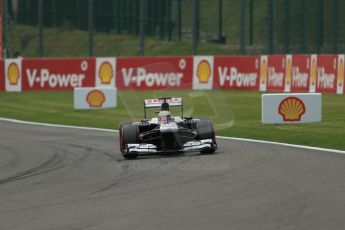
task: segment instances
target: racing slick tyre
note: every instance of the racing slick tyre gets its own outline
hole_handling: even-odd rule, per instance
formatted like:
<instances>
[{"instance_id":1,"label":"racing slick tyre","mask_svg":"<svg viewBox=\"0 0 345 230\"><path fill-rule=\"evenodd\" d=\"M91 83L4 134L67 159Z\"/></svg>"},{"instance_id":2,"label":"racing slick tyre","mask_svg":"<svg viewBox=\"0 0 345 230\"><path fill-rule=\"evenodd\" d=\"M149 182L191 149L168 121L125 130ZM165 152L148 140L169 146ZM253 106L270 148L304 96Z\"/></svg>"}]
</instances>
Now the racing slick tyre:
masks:
<instances>
[{"instance_id":1,"label":"racing slick tyre","mask_svg":"<svg viewBox=\"0 0 345 230\"><path fill-rule=\"evenodd\" d=\"M130 124L132 124L132 122L124 122L119 125L119 130L121 136L121 131L124 126Z\"/></svg>"},{"instance_id":2,"label":"racing slick tyre","mask_svg":"<svg viewBox=\"0 0 345 230\"><path fill-rule=\"evenodd\" d=\"M208 119L200 119L197 123L196 129L197 133L197 137L199 140L208 139L212 139L213 143L211 148L204 149L199 152L203 154L208 154L213 153L216 151L216 147L215 134L212 121Z\"/></svg>"},{"instance_id":3,"label":"racing slick tyre","mask_svg":"<svg viewBox=\"0 0 345 230\"><path fill-rule=\"evenodd\" d=\"M120 148L122 155L125 159L133 159L137 158L138 154L136 153L129 153L126 145L128 144L132 144L139 143L139 132L138 127L129 123L125 123L120 125L120 131L119 129L120 135Z\"/></svg>"}]
</instances>

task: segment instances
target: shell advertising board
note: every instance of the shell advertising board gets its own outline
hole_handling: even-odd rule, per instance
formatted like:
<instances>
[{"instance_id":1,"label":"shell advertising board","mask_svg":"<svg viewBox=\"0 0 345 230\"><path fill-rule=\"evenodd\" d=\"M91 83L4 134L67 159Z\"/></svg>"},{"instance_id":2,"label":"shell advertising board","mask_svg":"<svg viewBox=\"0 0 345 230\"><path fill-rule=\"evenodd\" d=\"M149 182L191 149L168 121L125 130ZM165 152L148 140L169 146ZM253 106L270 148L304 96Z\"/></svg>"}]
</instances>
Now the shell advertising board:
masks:
<instances>
[{"instance_id":1,"label":"shell advertising board","mask_svg":"<svg viewBox=\"0 0 345 230\"><path fill-rule=\"evenodd\" d=\"M171 90L180 89L192 89L193 79L193 56L181 56L177 57L152 57L142 58L132 57L116 58L116 87L120 90L158 90L167 89ZM201 69L205 69L203 65Z\"/></svg>"},{"instance_id":2,"label":"shell advertising board","mask_svg":"<svg viewBox=\"0 0 345 230\"><path fill-rule=\"evenodd\" d=\"M5 78L4 74L5 76L4 69L4 60L0 59L0 91L5 91Z\"/></svg>"},{"instance_id":3,"label":"shell advertising board","mask_svg":"<svg viewBox=\"0 0 345 230\"><path fill-rule=\"evenodd\" d=\"M214 84L213 88L227 89L246 90L259 90L260 82L260 56L214 56ZM262 68L266 68L266 64L268 63L264 63L265 66ZM266 84L266 80L264 80L264 84Z\"/></svg>"},{"instance_id":4,"label":"shell advertising board","mask_svg":"<svg viewBox=\"0 0 345 230\"><path fill-rule=\"evenodd\" d=\"M321 122L321 107L322 95L319 93L294 93L288 94L285 93L281 94L262 94L262 124L287 124L302 123Z\"/></svg>"},{"instance_id":5,"label":"shell advertising board","mask_svg":"<svg viewBox=\"0 0 345 230\"><path fill-rule=\"evenodd\" d=\"M197 90L202 89L207 89L209 90L213 88L213 73L214 57L212 56L194 56L193 63L193 89Z\"/></svg>"},{"instance_id":6,"label":"shell advertising board","mask_svg":"<svg viewBox=\"0 0 345 230\"><path fill-rule=\"evenodd\" d=\"M268 72L267 68L268 64L268 56L266 55L262 55L260 58L260 85L259 90L263 92L265 92L267 89L267 76Z\"/></svg>"},{"instance_id":7,"label":"shell advertising board","mask_svg":"<svg viewBox=\"0 0 345 230\"><path fill-rule=\"evenodd\" d=\"M96 58L96 70L95 75L96 77L95 81L96 87L115 87L116 85L115 81L116 73L116 58L109 57L107 58Z\"/></svg>"},{"instance_id":8,"label":"shell advertising board","mask_svg":"<svg viewBox=\"0 0 345 230\"><path fill-rule=\"evenodd\" d=\"M317 71L316 75L317 75L315 83L316 88L316 92L327 93L335 93L337 92L338 64L338 55L318 55L317 58ZM339 67L339 71L340 69L342 74L342 68L343 70L342 64Z\"/></svg>"},{"instance_id":9,"label":"shell advertising board","mask_svg":"<svg viewBox=\"0 0 345 230\"><path fill-rule=\"evenodd\" d=\"M4 73L5 81L5 85L6 91L11 92L18 92L22 91L22 60L20 59L6 59L5 62L5 75Z\"/></svg>"},{"instance_id":10,"label":"shell advertising board","mask_svg":"<svg viewBox=\"0 0 345 230\"><path fill-rule=\"evenodd\" d=\"M23 59L22 64L22 85L23 91L57 90L72 90L78 87L95 87L95 58L46 58L44 59Z\"/></svg>"},{"instance_id":11,"label":"shell advertising board","mask_svg":"<svg viewBox=\"0 0 345 230\"><path fill-rule=\"evenodd\" d=\"M291 64L292 62L291 73L291 80L290 85L286 84L286 88L285 91L290 92L288 91L295 92L300 92L302 93L309 92L310 67L310 55L292 55ZM289 65L289 63L286 64Z\"/></svg>"},{"instance_id":12,"label":"shell advertising board","mask_svg":"<svg viewBox=\"0 0 345 230\"><path fill-rule=\"evenodd\" d=\"M74 108L77 109L96 109L115 108L117 105L117 89L115 88L106 87L104 88L75 88L74 91Z\"/></svg>"},{"instance_id":13,"label":"shell advertising board","mask_svg":"<svg viewBox=\"0 0 345 230\"><path fill-rule=\"evenodd\" d=\"M344 64L345 55L338 55L338 60L337 67L338 65L337 71L338 71L337 88L337 94L343 94L344 90L344 75L345 71Z\"/></svg>"},{"instance_id":14,"label":"shell advertising board","mask_svg":"<svg viewBox=\"0 0 345 230\"><path fill-rule=\"evenodd\" d=\"M292 71L292 55L288 54L290 55L286 55L285 64L285 77L284 92L289 92L291 91Z\"/></svg>"},{"instance_id":15,"label":"shell advertising board","mask_svg":"<svg viewBox=\"0 0 345 230\"><path fill-rule=\"evenodd\" d=\"M269 55L267 59L267 91L272 92L280 92L284 91L285 83L286 55Z\"/></svg>"}]
</instances>

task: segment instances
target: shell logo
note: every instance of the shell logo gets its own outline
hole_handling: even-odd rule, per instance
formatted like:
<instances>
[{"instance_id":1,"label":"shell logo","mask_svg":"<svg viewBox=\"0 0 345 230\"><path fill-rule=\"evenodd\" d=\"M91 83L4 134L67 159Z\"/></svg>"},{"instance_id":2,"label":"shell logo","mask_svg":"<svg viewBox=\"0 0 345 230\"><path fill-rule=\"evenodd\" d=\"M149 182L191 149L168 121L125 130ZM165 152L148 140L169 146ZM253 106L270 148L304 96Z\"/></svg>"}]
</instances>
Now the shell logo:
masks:
<instances>
[{"instance_id":1,"label":"shell logo","mask_svg":"<svg viewBox=\"0 0 345 230\"><path fill-rule=\"evenodd\" d=\"M98 108L102 107L102 106L105 101L105 96L103 92L99 90L92 90L87 94L87 98L86 99L90 107L94 108Z\"/></svg>"},{"instance_id":2,"label":"shell logo","mask_svg":"<svg viewBox=\"0 0 345 230\"><path fill-rule=\"evenodd\" d=\"M291 59L287 59L286 69L285 74L286 80L286 84L290 84L292 75L292 66Z\"/></svg>"},{"instance_id":3,"label":"shell logo","mask_svg":"<svg viewBox=\"0 0 345 230\"><path fill-rule=\"evenodd\" d=\"M266 59L263 59L261 63L261 72L262 80L262 84L265 84L266 83L267 75L267 63Z\"/></svg>"},{"instance_id":4,"label":"shell logo","mask_svg":"<svg viewBox=\"0 0 345 230\"><path fill-rule=\"evenodd\" d=\"M316 73L317 75L316 70L316 59L314 58L312 59L311 72L311 84L314 85L316 81Z\"/></svg>"},{"instance_id":5,"label":"shell logo","mask_svg":"<svg viewBox=\"0 0 345 230\"><path fill-rule=\"evenodd\" d=\"M291 121L289 122L296 121L301 121L301 118L302 116L305 112L306 111L305 106L302 100L301 100L297 97L288 97L281 101L278 108L278 113L282 116L284 121Z\"/></svg>"},{"instance_id":6,"label":"shell logo","mask_svg":"<svg viewBox=\"0 0 345 230\"><path fill-rule=\"evenodd\" d=\"M99 68L99 72L98 74L102 84L110 84L111 80L113 77L113 69L111 64L107 61L105 62L103 62Z\"/></svg>"},{"instance_id":7,"label":"shell logo","mask_svg":"<svg viewBox=\"0 0 345 230\"><path fill-rule=\"evenodd\" d=\"M204 60L203 60L198 64L197 71L197 76L199 80L200 83L208 83L209 80L211 76L211 67L208 61Z\"/></svg>"},{"instance_id":8,"label":"shell logo","mask_svg":"<svg viewBox=\"0 0 345 230\"><path fill-rule=\"evenodd\" d=\"M338 83L340 87L343 85L344 75L344 65L343 61L344 63L343 59L340 59L340 61L338 69L338 82L340 83Z\"/></svg>"},{"instance_id":9,"label":"shell logo","mask_svg":"<svg viewBox=\"0 0 345 230\"><path fill-rule=\"evenodd\" d=\"M17 85L18 83L18 82L20 75L20 71L18 65L15 63L11 63L8 68L7 72L8 74L8 78L11 86L12 85Z\"/></svg>"}]
</instances>

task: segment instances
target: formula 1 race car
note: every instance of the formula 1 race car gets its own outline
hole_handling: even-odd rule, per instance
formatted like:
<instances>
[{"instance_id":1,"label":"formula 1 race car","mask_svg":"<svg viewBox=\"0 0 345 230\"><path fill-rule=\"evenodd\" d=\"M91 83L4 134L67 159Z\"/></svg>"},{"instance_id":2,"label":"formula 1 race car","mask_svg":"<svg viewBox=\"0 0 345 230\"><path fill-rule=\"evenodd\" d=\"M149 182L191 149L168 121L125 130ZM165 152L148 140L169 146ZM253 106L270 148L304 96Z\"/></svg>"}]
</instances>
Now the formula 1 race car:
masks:
<instances>
[{"instance_id":1,"label":"formula 1 race car","mask_svg":"<svg viewBox=\"0 0 345 230\"><path fill-rule=\"evenodd\" d=\"M192 117L183 117L183 105L182 98L162 97L163 98L149 99L144 100L144 116L145 118L137 122L126 122L121 124L119 128L120 148L123 157L127 159L133 159L138 157L138 155L149 155L197 151L201 153L213 153L217 150L217 145L212 121L206 118L193 119ZM147 109L160 108L160 111L154 111L159 115L150 119L147 119ZM181 110L181 116L172 116L170 112L170 107L179 107Z\"/></svg>"}]
</instances>

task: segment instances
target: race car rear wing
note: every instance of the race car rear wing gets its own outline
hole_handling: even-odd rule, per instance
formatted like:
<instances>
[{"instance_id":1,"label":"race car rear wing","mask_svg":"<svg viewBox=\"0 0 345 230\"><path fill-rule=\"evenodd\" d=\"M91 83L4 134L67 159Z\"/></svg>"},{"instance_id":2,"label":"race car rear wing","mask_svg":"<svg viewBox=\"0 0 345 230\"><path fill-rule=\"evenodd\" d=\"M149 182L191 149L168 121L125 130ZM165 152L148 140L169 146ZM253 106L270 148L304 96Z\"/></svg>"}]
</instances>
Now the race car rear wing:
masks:
<instances>
[{"instance_id":1,"label":"race car rear wing","mask_svg":"<svg viewBox=\"0 0 345 230\"><path fill-rule=\"evenodd\" d=\"M150 99L146 99L144 100L144 104L145 120L146 118L146 109L149 108L160 108L162 104L163 103L165 102L169 104L170 107L181 107L182 116L183 118L183 102L182 98L172 97L162 97L160 98Z\"/></svg>"}]
</instances>

